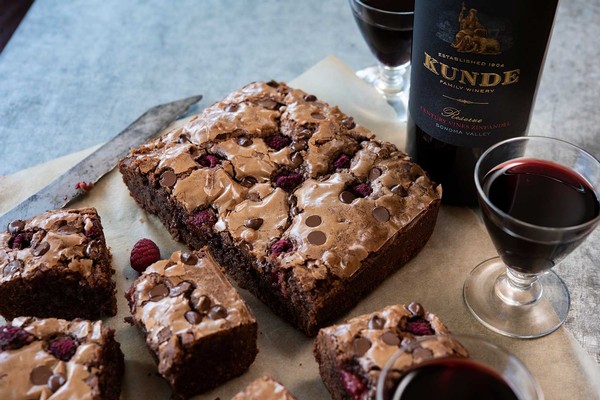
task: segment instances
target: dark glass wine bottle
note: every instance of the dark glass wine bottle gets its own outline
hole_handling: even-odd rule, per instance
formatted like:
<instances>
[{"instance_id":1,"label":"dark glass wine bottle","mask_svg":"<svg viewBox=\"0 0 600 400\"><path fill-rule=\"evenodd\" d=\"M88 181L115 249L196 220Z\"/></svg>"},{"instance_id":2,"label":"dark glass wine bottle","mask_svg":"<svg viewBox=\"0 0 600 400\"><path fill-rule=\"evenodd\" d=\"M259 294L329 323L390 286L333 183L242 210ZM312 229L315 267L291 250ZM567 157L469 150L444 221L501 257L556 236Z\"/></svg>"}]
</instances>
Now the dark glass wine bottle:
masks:
<instances>
[{"instance_id":1,"label":"dark glass wine bottle","mask_svg":"<svg viewBox=\"0 0 600 400\"><path fill-rule=\"evenodd\" d=\"M444 187L442 201L447 204L476 205L476 193L473 176L474 165L484 150L495 143L508 138L526 134L547 46L551 32L558 0L470 0L460 1L438 0L424 0L415 2L411 81L407 135L407 153Z\"/></svg>"}]
</instances>

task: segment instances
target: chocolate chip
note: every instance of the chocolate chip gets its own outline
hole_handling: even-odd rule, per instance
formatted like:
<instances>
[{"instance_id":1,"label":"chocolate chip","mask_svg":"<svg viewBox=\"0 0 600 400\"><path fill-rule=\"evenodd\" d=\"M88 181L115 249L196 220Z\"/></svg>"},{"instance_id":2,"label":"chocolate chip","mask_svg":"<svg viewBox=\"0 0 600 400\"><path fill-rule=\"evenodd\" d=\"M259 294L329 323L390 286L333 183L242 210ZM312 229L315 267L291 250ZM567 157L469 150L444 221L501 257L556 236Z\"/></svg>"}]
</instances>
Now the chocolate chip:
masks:
<instances>
[{"instance_id":1,"label":"chocolate chip","mask_svg":"<svg viewBox=\"0 0 600 400\"><path fill-rule=\"evenodd\" d=\"M14 260L4 267L3 274L5 276L10 276L22 270L24 266L23 262L19 260Z\"/></svg>"},{"instance_id":2,"label":"chocolate chip","mask_svg":"<svg viewBox=\"0 0 600 400\"><path fill-rule=\"evenodd\" d=\"M170 339L172 335L172 333L169 327L163 327L157 334L157 336L156 336L159 343L162 343Z\"/></svg>"},{"instance_id":3,"label":"chocolate chip","mask_svg":"<svg viewBox=\"0 0 600 400\"><path fill-rule=\"evenodd\" d=\"M31 371L30 376L30 380L33 385L45 385L48 383L49 379L53 374L52 370L47 366L43 365L35 368Z\"/></svg>"},{"instance_id":4,"label":"chocolate chip","mask_svg":"<svg viewBox=\"0 0 600 400\"><path fill-rule=\"evenodd\" d=\"M24 230L25 226L26 225L24 221L20 220L16 220L11 222L7 225L7 230L12 234L18 233Z\"/></svg>"},{"instance_id":5,"label":"chocolate chip","mask_svg":"<svg viewBox=\"0 0 600 400\"><path fill-rule=\"evenodd\" d=\"M369 320L368 325L369 330L370 329L377 330L383 329L385 325L385 319L380 317L376 315L375 315Z\"/></svg>"},{"instance_id":6,"label":"chocolate chip","mask_svg":"<svg viewBox=\"0 0 600 400\"><path fill-rule=\"evenodd\" d=\"M238 144L239 145L243 147L247 147L253 144L253 140L249 138L245 137L240 137L237 142Z\"/></svg>"},{"instance_id":7,"label":"chocolate chip","mask_svg":"<svg viewBox=\"0 0 600 400\"><path fill-rule=\"evenodd\" d=\"M414 302L411 302L407 307L407 308L413 315L414 316L424 316L424 309L422 305L418 303Z\"/></svg>"},{"instance_id":8,"label":"chocolate chip","mask_svg":"<svg viewBox=\"0 0 600 400\"><path fill-rule=\"evenodd\" d=\"M257 102L259 105L265 108L273 110L274 109L277 107L278 103L272 100L265 100Z\"/></svg>"},{"instance_id":9,"label":"chocolate chip","mask_svg":"<svg viewBox=\"0 0 600 400\"><path fill-rule=\"evenodd\" d=\"M425 348L419 347L412 352L413 357L417 359L423 360L427 360L433 358L433 352L430 350Z\"/></svg>"},{"instance_id":10,"label":"chocolate chip","mask_svg":"<svg viewBox=\"0 0 600 400\"><path fill-rule=\"evenodd\" d=\"M161 300L166 297L169 293L169 291L168 287L164 284L158 284L150 290L149 297L150 301L156 302Z\"/></svg>"},{"instance_id":11,"label":"chocolate chip","mask_svg":"<svg viewBox=\"0 0 600 400\"><path fill-rule=\"evenodd\" d=\"M313 231L308 234L307 239L311 244L317 246L321 245L325 243L327 239L327 237L325 233L321 231Z\"/></svg>"},{"instance_id":12,"label":"chocolate chip","mask_svg":"<svg viewBox=\"0 0 600 400\"><path fill-rule=\"evenodd\" d=\"M79 233L79 229L78 229L74 226L67 224L60 226L57 230L58 233L65 234L72 234Z\"/></svg>"},{"instance_id":13,"label":"chocolate chip","mask_svg":"<svg viewBox=\"0 0 600 400\"><path fill-rule=\"evenodd\" d=\"M311 227L315 227L319 226L322 222L322 220L320 216L318 215L310 215L305 221L306 226Z\"/></svg>"},{"instance_id":14,"label":"chocolate chip","mask_svg":"<svg viewBox=\"0 0 600 400\"><path fill-rule=\"evenodd\" d=\"M234 112L238 110L239 106L236 104L228 104L225 108L224 110L227 112Z\"/></svg>"},{"instance_id":15,"label":"chocolate chip","mask_svg":"<svg viewBox=\"0 0 600 400\"><path fill-rule=\"evenodd\" d=\"M255 230L258 230L262 225L264 221L262 218L253 218L247 220L244 225L248 228Z\"/></svg>"},{"instance_id":16,"label":"chocolate chip","mask_svg":"<svg viewBox=\"0 0 600 400\"><path fill-rule=\"evenodd\" d=\"M184 314L185 319L189 322L189 323L194 325L200 323L202 320L202 315L199 313L195 311L189 311Z\"/></svg>"},{"instance_id":17,"label":"chocolate chip","mask_svg":"<svg viewBox=\"0 0 600 400\"><path fill-rule=\"evenodd\" d=\"M278 88L279 84L275 81L273 80L269 80L271 81L266 82L266 85L274 88Z\"/></svg>"},{"instance_id":18,"label":"chocolate chip","mask_svg":"<svg viewBox=\"0 0 600 400\"><path fill-rule=\"evenodd\" d=\"M381 176L382 172L380 169L375 167L376 168L372 168L369 174L369 177L368 177L370 181L374 181L375 180Z\"/></svg>"},{"instance_id":19,"label":"chocolate chip","mask_svg":"<svg viewBox=\"0 0 600 400\"><path fill-rule=\"evenodd\" d=\"M304 161L302 155L299 153L294 153L291 157L291 162L292 162L291 166L295 169L299 167L302 163Z\"/></svg>"},{"instance_id":20,"label":"chocolate chip","mask_svg":"<svg viewBox=\"0 0 600 400\"><path fill-rule=\"evenodd\" d=\"M181 341L181 342L185 347L189 347L191 345L195 343L195 338L192 332L185 332L180 335Z\"/></svg>"},{"instance_id":21,"label":"chocolate chip","mask_svg":"<svg viewBox=\"0 0 600 400\"><path fill-rule=\"evenodd\" d=\"M212 304L211 300L208 296L202 295L203 296L196 297L192 296L191 301L192 306L197 310L204 313L208 312Z\"/></svg>"},{"instance_id":22,"label":"chocolate chip","mask_svg":"<svg viewBox=\"0 0 600 400\"><path fill-rule=\"evenodd\" d=\"M310 114L313 119L324 120L325 118L326 117L322 114L318 112L314 112Z\"/></svg>"},{"instance_id":23,"label":"chocolate chip","mask_svg":"<svg viewBox=\"0 0 600 400\"><path fill-rule=\"evenodd\" d=\"M96 240L91 240L87 245L85 249L85 255L90 258L94 259L96 258L100 255L101 251L101 247L100 242Z\"/></svg>"},{"instance_id":24,"label":"chocolate chip","mask_svg":"<svg viewBox=\"0 0 600 400\"><path fill-rule=\"evenodd\" d=\"M380 222L385 222L389 221L390 216L389 212L386 208L381 206L377 206L372 210L372 214L374 218Z\"/></svg>"},{"instance_id":25,"label":"chocolate chip","mask_svg":"<svg viewBox=\"0 0 600 400\"><path fill-rule=\"evenodd\" d=\"M176 175L173 171L168 170L164 172L163 172L161 176L160 182L161 186L166 187L171 187L175 184L177 180L177 176Z\"/></svg>"},{"instance_id":26,"label":"chocolate chip","mask_svg":"<svg viewBox=\"0 0 600 400\"><path fill-rule=\"evenodd\" d=\"M208 313L208 317L213 320L216 320L224 318L227 316L227 309L220 305L216 305L211 308Z\"/></svg>"},{"instance_id":27,"label":"chocolate chip","mask_svg":"<svg viewBox=\"0 0 600 400\"><path fill-rule=\"evenodd\" d=\"M198 259L193 253L189 252L186 251L181 254L180 258L183 263L189 265L195 265L198 261Z\"/></svg>"},{"instance_id":28,"label":"chocolate chip","mask_svg":"<svg viewBox=\"0 0 600 400\"><path fill-rule=\"evenodd\" d=\"M313 102L317 100L317 97L315 95L309 94L304 96L304 100L308 102Z\"/></svg>"},{"instance_id":29,"label":"chocolate chip","mask_svg":"<svg viewBox=\"0 0 600 400\"><path fill-rule=\"evenodd\" d=\"M386 332L381 336L381 340L385 343L391 346L396 346L400 343L400 339L392 332Z\"/></svg>"},{"instance_id":30,"label":"chocolate chip","mask_svg":"<svg viewBox=\"0 0 600 400\"><path fill-rule=\"evenodd\" d=\"M358 357L362 357L370 348L371 347L371 343L368 339L361 337L359 337L353 340L353 350L354 354Z\"/></svg>"},{"instance_id":31,"label":"chocolate chip","mask_svg":"<svg viewBox=\"0 0 600 400\"><path fill-rule=\"evenodd\" d=\"M179 143L184 143L186 142L191 143L191 139L189 133L183 133L179 135L178 140Z\"/></svg>"},{"instance_id":32,"label":"chocolate chip","mask_svg":"<svg viewBox=\"0 0 600 400\"><path fill-rule=\"evenodd\" d=\"M354 194L348 191L343 191L339 196L340 201L344 203L349 204L353 202L353 201L356 197Z\"/></svg>"},{"instance_id":33,"label":"chocolate chip","mask_svg":"<svg viewBox=\"0 0 600 400\"><path fill-rule=\"evenodd\" d=\"M253 185L257 183L257 179L253 177L249 176L245 176L240 182L241 185L248 188L253 186Z\"/></svg>"},{"instance_id":34,"label":"chocolate chip","mask_svg":"<svg viewBox=\"0 0 600 400\"><path fill-rule=\"evenodd\" d=\"M303 140L301 141L293 142L290 146L291 149L295 152L297 152L303 150L307 148L307 144L305 140L304 142Z\"/></svg>"},{"instance_id":35,"label":"chocolate chip","mask_svg":"<svg viewBox=\"0 0 600 400\"><path fill-rule=\"evenodd\" d=\"M66 383L66 380L64 376L60 374L54 374L48 379L47 384L48 386L53 393L55 392L62 386Z\"/></svg>"},{"instance_id":36,"label":"chocolate chip","mask_svg":"<svg viewBox=\"0 0 600 400\"><path fill-rule=\"evenodd\" d=\"M33 255L37 257L44 255L50 248L50 247L49 243L44 241L36 245L36 246L33 250Z\"/></svg>"},{"instance_id":37,"label":"chocolate chip","mask_svg":"<svg viewBox=\"0 0 600 400\"><path fill-rule=\"evenodd\" d=\"M349 130L350 130L356 127L356 123L354 121L352 117L348 117L343 119L342 118L341 123Z\"/></svg>"},{"instance_id":38,"label":"chocolate chip","mask_svg":"<svg viewBox=\"0 0 600 400\"><path fill-rule=\"evenodd\" d=\"M311 137L312 135L312 133L310 129L304 128L298 132L297 137L300 139L307 139Z\"/></svg>"},{"instance_id":39,"label":"chocolate chip","mask_svg":"<svg viewBox=\"0 0 600 400\"><path fill-rule=\"evenodd\" d=\"M403 185L398 184L391 189L391 192L398 195L402 197L404 197L408 196L408 190L402 186Z\"/></svg>"},{"instance_id":40,"label":"chocolate chip","mask_svg":"<svg viewBox=\"0 0 600 400\"><path fill-rule=\"evenodd\" d=\"M190 282L186 281L182 281L177 285L171 288L169 292L169 297L176 297L182 294L186 293L192 288L192 284Z\"/></svg>"}]
</instances>

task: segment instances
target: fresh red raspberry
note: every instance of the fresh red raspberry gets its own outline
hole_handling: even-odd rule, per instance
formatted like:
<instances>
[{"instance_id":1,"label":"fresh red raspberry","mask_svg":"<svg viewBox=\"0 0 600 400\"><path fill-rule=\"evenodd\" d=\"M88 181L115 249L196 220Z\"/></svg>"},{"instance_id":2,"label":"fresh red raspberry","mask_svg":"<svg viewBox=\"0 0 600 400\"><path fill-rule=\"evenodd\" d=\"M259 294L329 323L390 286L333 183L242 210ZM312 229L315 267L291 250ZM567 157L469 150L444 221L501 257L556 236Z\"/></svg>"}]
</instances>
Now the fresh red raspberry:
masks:
<instances>
[{"instance_id":1,"label":"fresh red raspberry","mask_svg":"<svg viewBox=\"0 0 600 400\"><path fill-rule=\"evenodd\" d=\"M341 378L347 391L355 398L359 399L363 395L367 388L365 382L358 377L350 372L345 370L341 370Z\"/></svg>"},{"instance_id":2,"label":"fresh red raspberry","mask_svg":"<svg viewBox=\"0 0 600 400\"><path fill-rule=\"evenodd\" d=\"M160 251L158 247L152 240L144 238L139 240L134 246L131 251L130 260L130 264L133 269L140 273L142 273L147 267L156 262L160 260Z\"/></svg>"},{"instance_id":3,"label":"fresh red raspberry","mask_svg":"<svg viewBox=\"0 0 600 400\"><path fill-rule=\"evenodd\" d=\"M30 343L34 340L34 336L22 328L10 325L5 325L0 328L0 351L18 349Z\"/></svg>"},{"instance_id":4,"label":"fresh red raspberry","mask_svg":"<svg viewBox=\"0 0 600 400\"><path fill-rule=\"evenodd\" d=\"M78 344L73 338L67 337L61 337L53 340L48 346L48 352L55 356L57 358L65 362L70 360L73 356L77 350Z\"/></svg>"},{"instance_id":5,"label":"fresh red raspberry","mask_svg":"<svg viewBox=\"0 0 600 400\"><path fill-rule=\"evenodd\" d=\"M302 183L303 179L301 175L295 172L284 171L277 175L274 180L275 182L275 186L282 188L286 191L290 192L301 183Z\"/></svg>"},{"instance_id":6,"label":"fresh red raspberry","mask_svg":"<svg viewBox=\"0 0 600 400\"><path fill-rule=\"evenodd\" d=\"M33 232L29 231L26 231L19 233L12 239L12 243L9 242L10 247L13 249L23 250L22 249L30 247L32 238L33 238Z\"/></svg>"},{"instance_id":7,"label":"fresh red raspberry","mask_svg":"<svg viewBox=\"0 0 600 400\"><path fill-rule=\"evenodd\" d=\"M280 240L276 242L271 245L271 251L275 256L279 256L281 253L285 253L289 252L293 250L293 246L291 242L287 239L280 239Z\"/></svg>"},{"instance_id":8,"label":"fresh red raspberry","mask_svg":"<svg viewBox=\"0 0 600 400\"><path fill-rule=\"evenodd\" d=\"M221 161L217 156L209 154L206 154L201 156L198 160L199 164L203 166L204 167L213 168L221 164Z\"/></svg>"},{"instance_id":9,"label":"fresh red raspberry","mask_svg":"<svg viewBox=\"0 0 600 400\"><path fill-rule=\"evenodd\" d=\"M265 143L270 147L276 150L280 150L285 147L287 146L291 143L291 139L289 137L281 135L272 135L274 136L269 136L264 139Z\"/></svg>"},{"instance_id":10,"label":"fresh red raspberry","mask_svg":"<svg viewBox=\"0 0 600 400\"><path fill-rule=\"evenodd\" d=\"M372 192L373 191L370 185L366 183L360 183L351 187L350 190L355 196L363 198L369 196Z\"/></svg>"},{"instance_id":11,"label":"fresh red raspberry","mask_svg":"<svg viewBox=\"0 0 600 400\"><path fill-rule=\"evenodd\" d=\"M203 227L203 226L207 226L211 227L215 225L217 221L217 219L213 212L209 209L204 209L190 215L186 219L186 223L197 230Z\"/></svg>"},{"instance_id":12,"label":"fresh red raspberry","mask_svg":"<svg viewBox=\"0 0 600 400\"><path fill-rule=\"evenodd\" d=\"M408 319L407 323L404 330L407 332L411 333L416 336L433 335L434 332L429 322L423 318L419 316L415 316Z\"/></svg>"},{"instance_id":13,"label":"fresh red raspberry","mask_svg":"<svg viewBox=\"0 0 600 400\"><path fill-rule=\"evenodd\" d=\"M351 164L351 157L346 154L342 153L336 160L334 163L334 167L337 169L342 169L349 168Z\"/></svg>"}]
</instances>

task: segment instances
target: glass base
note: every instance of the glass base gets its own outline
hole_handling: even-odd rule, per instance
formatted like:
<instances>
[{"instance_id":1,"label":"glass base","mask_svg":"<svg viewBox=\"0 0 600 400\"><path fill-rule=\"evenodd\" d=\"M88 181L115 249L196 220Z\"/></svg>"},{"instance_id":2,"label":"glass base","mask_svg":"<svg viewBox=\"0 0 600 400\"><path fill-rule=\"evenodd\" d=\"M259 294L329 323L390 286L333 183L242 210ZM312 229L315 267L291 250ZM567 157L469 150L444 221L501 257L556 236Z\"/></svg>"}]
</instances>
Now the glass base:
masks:
<instances>
[{"instance_id":1,"label":"glass base","mask_svg":"<svg viewBox=\"0 0 600 400\"><path fill-rule=\"evenodd\" d=\"M376 89L394 109L400 121L407 121L409 79L410 65L405 65L393 68L378 65L374 65L355 72L358 77Z\"/></svg>"},{"instance_id":2,"label":"glass base","mask_svg":"<svg viewBox=\"0 0 600 400\"><path fill-rule=\"evenodd\" d=\"M504 296L500 288L505 285L507 268L500 258L496 257L483 262L473 269L465 282L463 289L464 300L471 313L487 328L502 335L518 338L535 338L547 335L560 327L566 319L570 305L570 298L568 290L563 280L551 270L539 276L533 291L536 295L523 303L511 301Z\"/></svg>"}]
</instances>

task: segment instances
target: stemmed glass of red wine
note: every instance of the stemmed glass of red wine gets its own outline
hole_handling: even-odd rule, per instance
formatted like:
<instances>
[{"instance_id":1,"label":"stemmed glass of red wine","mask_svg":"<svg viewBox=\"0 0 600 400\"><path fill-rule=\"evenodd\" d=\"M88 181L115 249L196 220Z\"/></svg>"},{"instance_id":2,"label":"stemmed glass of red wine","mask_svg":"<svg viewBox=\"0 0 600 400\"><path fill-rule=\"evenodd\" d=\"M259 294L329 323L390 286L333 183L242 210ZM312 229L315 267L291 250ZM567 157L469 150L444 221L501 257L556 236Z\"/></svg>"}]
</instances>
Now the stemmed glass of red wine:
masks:
<instances>
[{"instance_id":1,"label":"stemmed glass of red wine","mask_svg":"<svg viewBox=\"0 0 600 400\"><path fill-rule=\"evenodd\" d=\"M474 175L484 222L499 255L480 264L469 274L463 289L464 299L472 314L488 328L498 333L517 338L534 338L546 335L557 329L565 321L571 301L566 285L551 269L579 245L600 222L600 161L581 148L558 139L531 136L513 138L494 145L482 155L476 165Z\"/></svg>"},{"instance_id":2,"label":"stemmed glass of red wine","mask_svg":"<svg viewBox=\"0 0 600 400\"><path fill-rule=\"evenodd\" d=\"M406 119L406 102L401 100L406 98L408 91L414 11L414 0L349 0L354 17L364 39L377 60L379 64L356 72L358 76L376 88L389 102L404 103L404 110L397 110L400 119Z\"/></svg>"}]
</instances>

